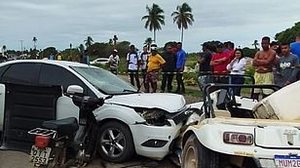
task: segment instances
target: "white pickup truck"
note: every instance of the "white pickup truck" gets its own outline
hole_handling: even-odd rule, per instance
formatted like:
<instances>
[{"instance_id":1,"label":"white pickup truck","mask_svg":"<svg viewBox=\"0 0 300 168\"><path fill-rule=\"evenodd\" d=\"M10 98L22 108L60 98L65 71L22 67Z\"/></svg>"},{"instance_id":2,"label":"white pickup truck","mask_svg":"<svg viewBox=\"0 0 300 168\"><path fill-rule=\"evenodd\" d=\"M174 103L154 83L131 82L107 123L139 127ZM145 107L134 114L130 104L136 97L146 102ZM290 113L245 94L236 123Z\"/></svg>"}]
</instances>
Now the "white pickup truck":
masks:
<instances>
[{"instance_id":1,"label":"white pickup truck","mask_svg":"<svg viewBox=\"0 0 300 168\"><path fill-rule=\"evenodd\" d=\"M275 168L300 168L300 80L279 90L258 102L250 98L234 96L230 91L235 85L214 85L206 87L205 91L206 93L204 98L203 113L195 124L189 126L183 135L182 144L183 151L182 154L182 167L185 168L237 168L252 168L256 167ZM254 86L264 88L271 88L271 86ZM251 89L252 86L248 85Z\"/></svg>"}]
</instances>

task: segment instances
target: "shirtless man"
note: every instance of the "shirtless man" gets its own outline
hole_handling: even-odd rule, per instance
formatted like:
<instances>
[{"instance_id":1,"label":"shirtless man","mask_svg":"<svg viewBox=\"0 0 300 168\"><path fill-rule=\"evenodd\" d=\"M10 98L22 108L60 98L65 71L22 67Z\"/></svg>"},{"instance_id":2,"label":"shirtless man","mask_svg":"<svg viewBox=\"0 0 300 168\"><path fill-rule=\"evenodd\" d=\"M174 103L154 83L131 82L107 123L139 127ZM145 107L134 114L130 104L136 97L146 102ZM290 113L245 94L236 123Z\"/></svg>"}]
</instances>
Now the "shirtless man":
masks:
<instances>
[{"instance_id":1,"label":"shirtless man","mask_svg":"<svg viewBox=\"0 0 300 168\"><path fill-rule=\"evenodd\" d=\"M274 61L276 57L276 53L274 50L270 49L270 38L268 37L263 37L261 42L262 50L257 52L253 60L253 65L255 69L254 77L255 81L255 84L273 84L274 82L274 78L272 70L273 64L274 66ZM268 89L263 89L262 92L263 97L265 97L272 93L272 90ZM254 91L254 98L257 99L261 91L262 90L257 89L255 90Z\"/></svg>"}]
</instances>

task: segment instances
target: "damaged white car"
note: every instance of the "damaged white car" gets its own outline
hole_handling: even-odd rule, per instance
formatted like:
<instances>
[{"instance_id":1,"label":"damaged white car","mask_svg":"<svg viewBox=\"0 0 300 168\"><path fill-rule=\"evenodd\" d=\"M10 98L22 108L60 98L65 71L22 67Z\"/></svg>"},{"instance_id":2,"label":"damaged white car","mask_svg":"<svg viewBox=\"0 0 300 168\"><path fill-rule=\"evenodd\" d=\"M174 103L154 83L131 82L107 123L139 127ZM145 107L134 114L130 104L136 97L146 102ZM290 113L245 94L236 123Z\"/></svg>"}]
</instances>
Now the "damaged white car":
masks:
<instances>
[{"instance_id":1,"label":"damaged white car","mask_svg":"<svg viewBox=\"0 0 300 168\"><path fill-rule=\"evenodd\" d=\"M242 85L212 85L206 87L203 108L203 113L195 124L189 126L183 135L182 144L183 151L182 156L182 167L187 168L221 168L225 167L252 168L256 167L275 168L300 168L300 102L300 80L279 90L258 102L249 96L251 92L247 91L242 91L246 95L238 96L234 96L231 89ZM270 89L276 90L276 86L271 86L263 85L259 86L249 85L244 85L243 88Z\"/></svg>"},{"instance_id":2,"label":"damaged white car","mask_svg":"<svg viewBox=\"0 0 300 168\"><path fill-rule=\"evenodd\" d=\"M122 162L130 159L135 153L147 157L159 160L163 158L170 153L175 142L180 133L180 129L187 119L192 114L198 110L187 105L183 96L175 94L158 93L152 94L140 93L132 86L106 70L93 66L74 62L45 60L18 60L0 64L0 145L4 148L9 148L10 144L15 147L19 144L20 147L26 139L26 132L33 128L39 127L42 120L58 119L75 116L78 118L79 111L78 107L74 105L69 97L65 96L56 97L41 89L38 94L33 94L40 89L35 89L27 90L27 85L39 87L57 85L61 86L65 92L69 85L78 85L83 89L85 95L93 97L104 97L111 96L112 98L106 100L105 104L94 111L99 126L97 151L104 160L115 162ZM51 110L53 105L55 105L54 110Z\"/></svg>"}]
</instances>

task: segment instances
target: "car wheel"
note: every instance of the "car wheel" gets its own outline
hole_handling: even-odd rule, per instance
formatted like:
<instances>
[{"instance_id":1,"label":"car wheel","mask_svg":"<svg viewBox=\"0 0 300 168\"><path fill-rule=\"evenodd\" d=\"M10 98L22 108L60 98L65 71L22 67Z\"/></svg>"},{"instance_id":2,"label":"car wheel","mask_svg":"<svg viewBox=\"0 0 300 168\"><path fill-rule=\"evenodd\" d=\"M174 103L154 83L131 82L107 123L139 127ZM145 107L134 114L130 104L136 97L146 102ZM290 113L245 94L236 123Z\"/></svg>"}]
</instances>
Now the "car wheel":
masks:
<instances>
[{"instance_id":1,"label":"car wheel","mask_svg":"<svg viewBox=\"0 0 300 168\"><path fill-rule=\"evenodd\" d=\"M105 160L111 162L123 162L129 160L133 155L135 150L134 149L132 137L131 133L127 126L119 122L115 121L109 121L111 122L107 122L100 127L99 132L98 146L97 146L100 156Z\"/></svg>"},{"instance_id":2,"label":"car wheel","mask_svg":"<svg viewBox=\"0 0 300 168\"><path fill-rule=\"evenodd\" d=\"M218 153L215 152L210 150L205 147L198 141L197 137L194 134L189 137L184 146L183 152L182 155L183 162L182 164L182 168L219 168L219 157Z\"/></svg>"}]
</instances>

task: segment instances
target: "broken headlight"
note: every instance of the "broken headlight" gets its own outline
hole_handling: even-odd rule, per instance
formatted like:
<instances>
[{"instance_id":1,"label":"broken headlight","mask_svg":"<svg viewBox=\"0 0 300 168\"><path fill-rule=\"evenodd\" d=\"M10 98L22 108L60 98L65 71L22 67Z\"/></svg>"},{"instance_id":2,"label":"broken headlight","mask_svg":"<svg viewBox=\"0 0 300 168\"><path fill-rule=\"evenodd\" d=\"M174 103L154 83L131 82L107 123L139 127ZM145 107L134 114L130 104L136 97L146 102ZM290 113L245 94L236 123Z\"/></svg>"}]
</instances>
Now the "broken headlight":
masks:
<instances>
[{"instance_id":1,"label":"broken headlight","mask_svg":"<svg viewBox=\"0 0 300 168\"><path fill-rule=\"evenodd\" d=\"M144 110L139 110L140 115L146 120L147 124L157 126L162 126L166 125L170 126L170 123L167 121L166 112L162 110L158 109L142 109Z\"/></svg>"}]
</instances>

